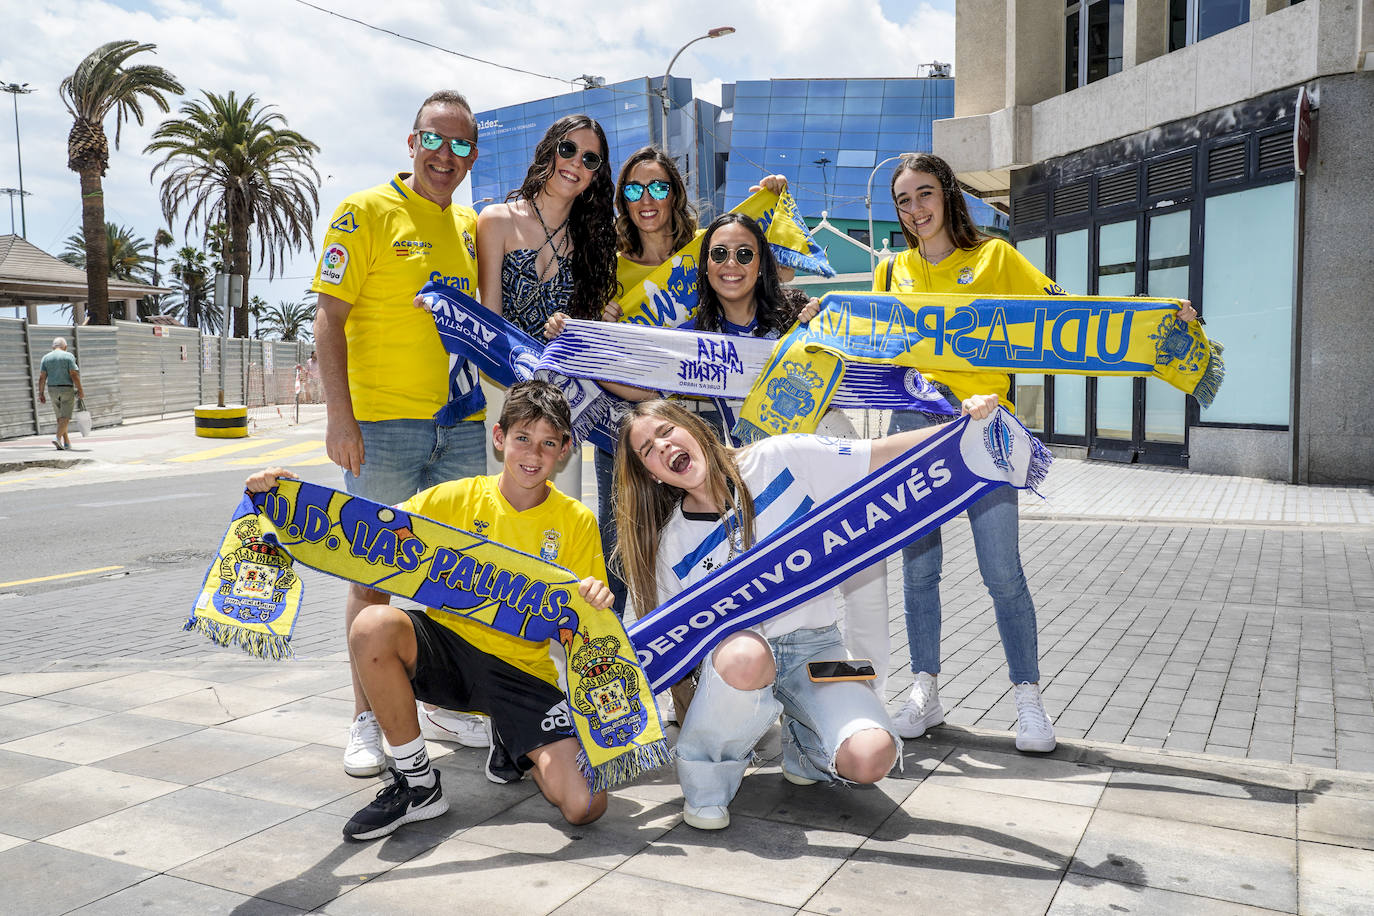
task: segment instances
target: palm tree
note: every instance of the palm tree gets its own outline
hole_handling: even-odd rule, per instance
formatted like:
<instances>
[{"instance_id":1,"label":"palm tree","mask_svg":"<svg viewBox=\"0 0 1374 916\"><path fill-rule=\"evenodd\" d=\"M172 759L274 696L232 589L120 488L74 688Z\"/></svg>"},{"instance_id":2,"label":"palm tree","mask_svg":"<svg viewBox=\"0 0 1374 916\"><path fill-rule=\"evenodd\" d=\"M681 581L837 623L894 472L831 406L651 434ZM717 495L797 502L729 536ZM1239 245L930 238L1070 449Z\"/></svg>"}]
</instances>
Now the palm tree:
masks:
<instances>
[{"instance_id":1,"label":"palm tree","mask_svg":"<svg viewBox=\"0 0 1374 916\"><path fill-rule=\"evenodd\" d=\"M280 260L284 263L287 253L312 244L310 232L318 212L318 172L311 161L319 146L286 126L286 118L269 105L259 108L259 101L251 94L240 100L233 91L223 96L206 91L205 102L187 101L180 108L181 117L162 122L145 152L166 154L153 171L167 170L161 186L162 209L170 222L184 205L188 207L185 224L223 222L228 226L230 270L244 277L243 299L236 304L234 336L248 337L248 278L251 272L251 243L256 238L259 260L266 259L269 279L274 276Z\"/></svg>"},{"instance_id":2,"label":"palm tree","mask_svg":"<svg viewBox=\"0 0 1374 916\"><path fill-rule=\"evenodd\" d=\"M309 340L315 310L314 305L306 302L290 302L280 299L277 305L268 307L262 316L260 328L265 329L270 333L274 333L283 341Z\"/></svg>"},{"instance_id":3,"label":"palm tree","mask_svg":"<svg viewBox=\"0 0 1374 916\"><path fill-rule=\"evenodd\" d=\"M105 267L107 276L126 281L142 282L146 279L150 257L145 253L149 246L147 240L134 234L132 228L106 222L105 227L106 250ZM59 255L61 259L83 270L87 267L87 248L84 233L75 233L68 237L64 251Z\"/></svg>"},{"instance_id":4,"label":"palm tree","mask_svg":"<svg viewBox=\"0 0 1374 916\"><path fill-rule=\"evenodd\" d=\"M79 174L82 199L82 221L86 252L89 314L92 324L110 324L107 284L108 276L105 259L99 256L105 221L102 180L108 166L109 146L102 122L112 109L116 115L115 148L119 145L122 125L127 118L143 124L143 103L152 102L164 112L171 110L166 93L181 94L183 87L168 70L152 65L125 66L125 62L135 54L156 49L154 45L126 39L105 43L83 59L74 72L63 80L58 91L75 121L68 138L68 167Z\"/></svg>"},{"instance_id":5,"label":"palm tree","mask_svg":"<svg viewBox=\"0 0 1374 916\"><path fill-rule=\"evenodd\" d=\"M160 283L160 267L159 252L161 248L169 247L174 244L174 238L167 229L159 228L156 232L153 240L152 271L152 285L157 287Z\"/></svg>"},{"instance_id":6,"label":"palm tree","mask_svg":"<svg viewBox=\"0 0 1374 916\"><path fill-rule=\"evenodd\" d=\"M213 275L204 252L189 246L183 246L177 253L176 258L168 268L176 291L169 313L180 319L189 327L199 327L212 334L218 334L222 326L222 314L213 304Z\"/></svg>"}]
</instances>

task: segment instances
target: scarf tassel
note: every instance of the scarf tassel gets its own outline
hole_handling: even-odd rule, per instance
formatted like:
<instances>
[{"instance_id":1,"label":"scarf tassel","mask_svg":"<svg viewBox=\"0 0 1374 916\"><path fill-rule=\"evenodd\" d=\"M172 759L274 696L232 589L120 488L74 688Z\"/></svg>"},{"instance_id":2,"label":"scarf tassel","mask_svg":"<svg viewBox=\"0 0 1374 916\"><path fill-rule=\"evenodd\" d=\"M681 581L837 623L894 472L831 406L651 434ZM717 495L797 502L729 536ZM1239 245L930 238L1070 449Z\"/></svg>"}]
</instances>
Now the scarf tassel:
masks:
<instances>
[{"instance_id":1,"label":"scarf tassel","mask_svg":"<svg viewBox=\"0 0 1374 916\"><path fill-rule=\"evenodd\" d=\"M1225 364L1222 356L1224 348L1219 341L1208 339L1209 350L1207 367L1192 394L1203 408L1207 408L1211 406L1217 395L1225 375Z\"/></svg>"},{"instance_id":2,"label":"scarf tassel","mask_svg":"<svg viewBox=\"0 0 1374 916\"><path fill-rule=\"evenodd\" d=\"M675 755L665 739L658 739L636 747L595 768L590 763L583 748L578 750L577 763L592 793L601 792L630 781L648 772L672 764Z\"/></svg>"},{"instance_id":3,"label":"scarf tassel","mask_svg":"<svg viewBox=\"0 0 1374 916\"><path fill-rule=\"evenodd\" d=\"M274 634L268 634L241 627L224 625L202 616L193 615L184 625L183 630L198 632L214 643L222 647L237 646L247 653L258 658L278 661L294 657L288 637Z\"/></svg>"},{"instance_id":4,"label":"scarf tassel","mask_svg":"<svg viewBox=\"0 0 1374 916\"><path fill-rule=\"evenodd\" d=\"M1054 457L1049 448L1042 443L1040 439L1034 436L1029 436L1031 455L1029 466L1027 470L1026 487L1044 500L1044 495L1040 493L1039 488L1045 481Z\"/></svg>"}]
</instances>

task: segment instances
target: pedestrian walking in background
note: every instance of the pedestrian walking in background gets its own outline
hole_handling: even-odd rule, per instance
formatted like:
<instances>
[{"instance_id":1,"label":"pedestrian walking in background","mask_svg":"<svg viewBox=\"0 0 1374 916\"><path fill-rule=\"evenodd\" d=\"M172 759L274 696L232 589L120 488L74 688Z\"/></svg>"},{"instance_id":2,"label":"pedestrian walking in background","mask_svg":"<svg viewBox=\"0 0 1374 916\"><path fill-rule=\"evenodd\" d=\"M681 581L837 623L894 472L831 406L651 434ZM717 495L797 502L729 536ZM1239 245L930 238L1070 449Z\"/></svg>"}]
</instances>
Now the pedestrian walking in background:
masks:
<instances>
[{"instance_id":1,"label":"pedestrian walking in background","mask_svg":"<svg viewBox=\"0 0 1374 916\"><path fill-rule=\"evenodd\" d=\"M77 399L84 398L84 390L76 360L67 350L67 340L61 336L54 338L51 351L41 359L38 381L38 398L40 403L46 403L45 387L51 390L57 426L56 435L52 441L57 450L69 450L71 446L69 434L69 427Z\"/></svg>"}]
</instances>

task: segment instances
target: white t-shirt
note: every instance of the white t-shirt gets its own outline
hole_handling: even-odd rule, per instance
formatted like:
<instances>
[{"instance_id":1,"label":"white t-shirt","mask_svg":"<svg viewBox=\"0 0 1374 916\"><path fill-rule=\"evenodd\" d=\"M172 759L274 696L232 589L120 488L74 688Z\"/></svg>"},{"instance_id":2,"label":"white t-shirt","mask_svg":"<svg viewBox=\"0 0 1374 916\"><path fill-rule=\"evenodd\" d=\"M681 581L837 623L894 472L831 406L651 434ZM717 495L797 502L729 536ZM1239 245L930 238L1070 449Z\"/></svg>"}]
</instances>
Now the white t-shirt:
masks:
<instances>
[{"instance_id":1,"label":"white t-shirt","mask_svg":"<svg viewBox=\"0 0 1374 916\"><path fill-rule=\"evenodd\" d=\"M755 508L755 544L795 520L869 473L870 442L801 434L772 437L745 448L737 455L741 474L752 495ZM659 544L657 578L660 604L725 564L729 555L724 523L720 519L700 520L686 517L679 507L664 527ZM826 627L837 622L838 617L832 593L822 594L753 628L765 638L775 638L798 629ZM741 557L737 544L736 561Z\"/></svg>"}]
</instances>

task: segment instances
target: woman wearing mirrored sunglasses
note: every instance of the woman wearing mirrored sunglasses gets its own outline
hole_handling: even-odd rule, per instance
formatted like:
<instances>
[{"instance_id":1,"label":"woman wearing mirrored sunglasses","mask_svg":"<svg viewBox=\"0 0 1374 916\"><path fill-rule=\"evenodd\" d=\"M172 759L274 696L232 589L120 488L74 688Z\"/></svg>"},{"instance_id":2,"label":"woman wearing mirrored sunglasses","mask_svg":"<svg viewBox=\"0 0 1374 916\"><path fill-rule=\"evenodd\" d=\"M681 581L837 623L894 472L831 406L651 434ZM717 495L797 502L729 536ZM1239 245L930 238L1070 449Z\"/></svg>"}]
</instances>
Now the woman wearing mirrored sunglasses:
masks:
<instances>
[{"instance_id":1,"label":"woman wearing mirrored sunglasses","mask_svg":"<svg viewBox=\"0 0 1374 916\"><path fill-rule=\"evenodd\" d=\"M608 145L600 124L582 113L561 118L550 127L535 148L534 159L520 188L510 193L505 202L485 207L476 221L481 303L537 339L543 339L546 322L555 312L588 319L599 318L606 303L617 295L613 186L607 155ZM575 450L555 482L559 489L577 499L581 493L580 450Z\"/></svg>"}]
</instances>

